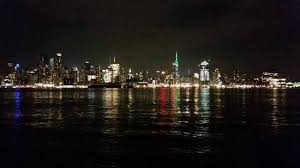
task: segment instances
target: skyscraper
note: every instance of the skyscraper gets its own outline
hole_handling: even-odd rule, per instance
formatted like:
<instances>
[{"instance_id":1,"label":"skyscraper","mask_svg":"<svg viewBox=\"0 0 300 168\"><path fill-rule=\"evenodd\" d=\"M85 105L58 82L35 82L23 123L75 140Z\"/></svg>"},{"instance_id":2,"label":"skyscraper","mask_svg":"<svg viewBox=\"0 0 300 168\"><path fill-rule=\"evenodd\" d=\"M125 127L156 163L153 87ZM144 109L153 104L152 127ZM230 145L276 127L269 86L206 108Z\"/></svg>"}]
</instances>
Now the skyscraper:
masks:
<instances>
[{"instance_id":1,"label":"skyscraper","mask_svg":"<svg viewBox=\"0 0 300 168\"><path fill-rule=\"evenodd\" d=\"M86 74L90 74L91 68L91 63L89 61L85 61L84 65L84 69Z\"/></svg>"},{"instance_id":2,"label":"skyscraper","mask_svg":"<svg viewBox=\"0 0 300 168\"><path fill-rule=\"evenodd\" d=\"M208 70L209 63L207 61L203 61L200 65L197 66L201 69L199 70L200 72L200 83L203 84L207 84L210 80L209 68Z\"/></svg>"},{"instance_id":3,"label":"skyscraper","mask_svg":"<svg viewBox=\"0 0 300 168\"><path fill-rule=\"evenodd\" d=\"M134 75L133 77L132 69L130 68L129 68L128 73L128 79L133 79Z\"/></svg>"},{"instance_id":4,"label":"skyscraper","mask_svg":"<svg viewBox=\"0 0 300 168\"><path fill-rule=\"evenodd\" d=\"M53 71L54 71L55 63L55 59L53 58L51 58L49 62L50 66L50 70Z\"/></svg>"},{"instance_id":5,"label":"skyscraper","mask_svg":"<svg viewBox=\"0 0 300 168\"><path fill-rule=\"evenodd\" d=\"M220 72L218 68L217 68L213 71L212 75L212 79L210 84L214 86L218 86L222 85L221 76Z\"/></svg>"},{"instance_id":6,"label":"skyscraper","mask_svg":"<svg viewBox=\"0 0 300 168\"><path fill-rule=\"evenodd\" d=\"M112 64L110 64L108 68L111 72L112 77L111 80L112 78L112 83L116 83L120 82L120 71L121 73L120 69L121 71L120 67L120 64L116 63L116 61L115 57L114 57L113 61L114 60Z\"/></svg>"},{"instance_id":7,"label":"skyscraper","mask_svg":"<svg viewBox=\"0 0 300 168\"><path fill-rule=\"evenodd\" d=\"M38 65L36 75L37 73L37 82L40 83L48 83L50 79L51 73L50 74L49 61L48 56L43 54L43 55L40 56L40 61Z\"/></svg>"},{"instance_id":8,"label":"skyscraper","mask_svg":"<svg viewBox=\"0 0 300 168\"><path fill-rule=\"evenodd\" d=\"M63 71L62 62L62 54L63 53L59 52L55 54L57 55L56 56L54 60L54 82L57 86L58 85L62 82L62 75Z\"/></svg>"},{"instance_id":9,"label":"skyscraper","mask_svg":"<svg viewBox=\"0 0 300 168\"><path fill-rule=\"evenodd\" d=\"M41 55L40 58L40 65L45 66L45 65L49 65L49 59L47 55Z\"/></svg>"},{"instance_id":10,"label":"skyscraper","mask_svg":"<svg viewBox=\"0 0 300 168\"><path fill-rule=\"evenodd\" d=\"M56 69L60 71L62 68L62 53L58 52L56 55L55 63Z\"/></svg>"},{"instance_id":11,"label":"skyscraper","mask_svg":"<svg viewBox=\"0 0 300 168\"><path fill-rule=\"evenodd\" d=\"M175 62L173 64L173 76L174 82L172 83L177 84L178 84L180 80L179 77L180 79L179 72L179 65L178 54L176 50Z\"/></svg>"}]
</instances>

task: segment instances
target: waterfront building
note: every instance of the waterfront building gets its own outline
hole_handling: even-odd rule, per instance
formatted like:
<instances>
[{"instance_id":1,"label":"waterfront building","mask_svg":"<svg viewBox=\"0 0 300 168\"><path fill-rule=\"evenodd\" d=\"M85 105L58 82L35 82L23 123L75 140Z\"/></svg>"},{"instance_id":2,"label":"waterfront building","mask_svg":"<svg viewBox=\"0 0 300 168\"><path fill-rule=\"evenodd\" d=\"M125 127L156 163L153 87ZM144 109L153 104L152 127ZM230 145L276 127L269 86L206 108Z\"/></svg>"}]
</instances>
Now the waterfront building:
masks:
<instances>
[{"instance_id":1,"label":"waterfront building","mask_svg":"<svg viewBox=\"0 0 300 168\"><path fill-rule=\"evenodd\" d=\"M294 82L293 85L293 87L297 87L300 88L300 82Z\"/></svg>"},{"instance_id":2,"label":"waterfront building","mask_svg":"<svg viewBox=\"0 0 300 168\"><path fill-rule=\"evenodd\" d=\"M95 71L96 78L96 82L97 84L102 83L103 83L103 77L101 67L100 65L97 65Z\"/></svg>"},{"instance_id":3,"label":"waterfront building","mask_svg":"<svg viewBox=\"0 0 300 168\"><path fill-rule=\"evenodd\" d=\"M91 63L89 61L85 61L84 65L84 69L86 74L90 74L91 72Z\"/></svg>"},{"instance_id":4,"label":"waterfront building","mask_svg":"<svg viewBox=\"0 0 300 168\"><path fill-rule=\"evenodd\" d=\"M37 83L50 83L51 81L51 70L49 66L49 60L47 55L42 55L41 54L40 59L37 69Z\"/></svg>"},{"instance_id":5,"label":"waterfront building","mask_svg":"<svg viewBox=\"0 0 300 168\"><path fill-rule=\"evenodd\" d=\"M269 72L263 72L263 74L261 78L262 82L266 84L271 87L286 87L286 80L287 82L286 78L284 78L280 77L279 73Z\"/></svg>"},{"instance_id":6,"label":"waterfront building","mask_svg":"<svg viewBox=\"0 0 300 168\"><path fill-rule=\"evenodd\" d=\"M128 73L128 79L133 79L134 77L134 73L133 75L132 70L133 69L129 68Z\"/></svg>"},{"instance_id":7,"label":"waterfront building","mask_svg":"<svg viewBox=\"0 0 300 168\"><path fill-rule=\"evenodd\" d=\"M119 83L120 81L120 77L121 73L120 69L121 71L120 64L118 63L116 63L116 59L114 56L113 63L109 65L108 70L112 72L110 72L111 76L111 82L114 83Z\"/></svg>"},{"instance_id":8,"label":"waterfront building","mask_svg":"<svg viewBox=\"0 0 300 168\"><path fill-rule=\"evenodd\" d=\"M208 84L210 80L210 76L209 69L208 70L209 63L207 61L203 61L202 63L198 65L199 69L200 79L200 84L204 85Z\"/></svg>"},{"instance_id":9,"label":"waterfront building","mask_svg":"<svg viewBox=\"0 0 300 168\"><path fill-rule=\"evenodd\" d=\"M218 86L222 85L221 76L220 72L218 68L217 68L213 71L212 75L212 79L210 83L212 86Z\"/></svg>"},{"instance_id":10,"label":"waterfront building","mask_svg":"<svg viewBox=\"0 0 300 168\"><path fill-rule=\"evenodd\" d=\"M78 67L74 66L72 68L72 77L74 80L74 84L77 85L79 84L80 80L79 70Z\"/></svg>"},{"instance_id":11,"label":"waterfront building","mask_svg":"<svg viewBox=\"0 0 300 168\"><path fill-rule=\"evenodd\" d=\"M103 75L103 79L104 83L112 83L112 75L113 77L112 72L110 69L105 69L103 70L102 71Z\"/></svg>"},{"instance_id":12,"label":"waterfront building","mask_svg":"<svg viewBox=\"0 0 300 168\"><path fill-rule=\"evenodd\" d=\"M125 68L123 67L121 67L120 74L120 82L122 83L126 82L127 77Z\"/></svg>"},{"instance_id":13,"label":"waterfront building","mask_svg":"<svg viewBox=\"0 0 300 168\"><path fill-rule=\"evenodd\" d=\"M91 72L91 63L89 61L85 61L84 64L84 75L85 77L84 82L86 85L89 84L90 80L89 81L88 76L92 75Z\"/></svg>"},{"instance_id":14,"label":"waterfront building","mask_svg":"<svg viewBox=\"0 0 300 168\"><path fill-rule=\"evenodd\" d=\"M167 83L166 78L167 80L167 75L166 71L156 71L154 76L153 79L154 81L155 79L155 83L158 84L162 84Z\"/></svg>"},{"instance_id":15,"label":"waterfront building","mask_svg":"<svg viewBox=\"0 0 300 168\"><path fill-rule=\"evenodd\" d=\"M18 79L20 76L20 64L12 63L8 63L7 70L7 75L5 79L7 80L5 81L10 81L13 85L14 83L14 85L19 83L18 80Z\"/></svg>"},{"instance_id":16,"label":"waterfront building","mask_svg":"<svg viewBox=\"0 0 300 168\"><path fill-rule=\"evenodd\" d=\"M49 62L49 66L51 71L54 71L55 63L55 58L50 58Z\"/></svg>"},{"instance_id":17,"label":"waterfront building","mask_svg":"<svg viewBox=\"0 0 300 168\"><path fill-rule=\"evenodd\" d=\"M63 64L63 56L61 52L57 52L59 53L56 53L56 57L54 59L54 69L53 74L54 78L52 79L55 81L53 81L55 85L59 85L62 84L62 80L63 66L62 68Z\"/></svg>"},{"instance_id":18,"label":"waterfront building","mask_svg":"<svg viewBox=\"0 0 300 168\"><path fill-rule=\"evenodd\" d=\"M245 84L246 80L246 74L241 74L239 70L240 69L235 69L233 73L231 84L234 85L241 85Z\"/></svg>"}]
</instances>

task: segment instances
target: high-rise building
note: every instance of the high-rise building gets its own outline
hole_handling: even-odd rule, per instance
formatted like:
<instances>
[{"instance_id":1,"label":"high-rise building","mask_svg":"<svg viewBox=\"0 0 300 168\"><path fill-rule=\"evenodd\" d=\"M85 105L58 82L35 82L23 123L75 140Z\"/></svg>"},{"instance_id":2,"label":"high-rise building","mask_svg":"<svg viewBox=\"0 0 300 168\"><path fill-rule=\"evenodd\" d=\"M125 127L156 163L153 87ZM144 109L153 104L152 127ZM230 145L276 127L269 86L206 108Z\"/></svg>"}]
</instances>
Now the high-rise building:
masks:
<instances>
[{"instance_id":1,"label":"high-rise building","mask_svg":"<svg viewBox=\"0 0 300 168\"><path fill-rule=\"evenodd\" d=\"M89 83L88 78L90 74L91 76L91 63L89 61L85 61L84 63L84 67L85 79L85 84L88 84Z\"/></svg>"},{"instance_id":2,"label":"high-rise building","mask_svg":"<svg viewBox=\"0 0 300 168\"><path fill-rule=\"evenodd\" d=\"M8 63L7 70L7 74L6 79L12 83L13 84L17 83L16 82L16 79L17 73L20 67L19 64L12 63Z\"/></svg>"},{"instance_id":3,"label":"high-rise building","mask_svg":"<svg viewBox=\"0 0 300 168\"><path fill-rule=\"evenodd\" d=\"M74 66L72 69L72 73L73 72L72 74L74 79L74 84L78 84L80 81L80 79L78 67Z\"/></svg>"},{"instance_id":4,"label":"high-rise building","mask_svg":"<svg viewBox=\"0 0 300 168\"><path fill-rule=\"evenodd\" d=\"M51 70L49 67L49 60L47 55L42 55L41 54L39 63L38 65L36 74L37 76L37 83L49 83L49 82L51 79L51 74L50 70Z\"/></svg>"},{"instance_id":5,"label":"high-rise building","mask_svg":"<svg viewBox=\"0 0 300 168\"><path fill-rule=\"evenodd\" d=\"M220 72L218 68L217 68L213 71L212 76L211 85L216 86L222 85L221 76Z\"/></svg>"},{"instance_id":6,"label":"high-rise building","mask_svg":"<svg viewBox=\"0 0 300 168\"><path fill-rule=\"evenodd\" d=\"M59 53L56 53L56 56L54 60L54 83L57 85L59 85L62 81L63 65L62 66L63 62L62 63L63 59L62 57L63 57L61 52L57 52Z\"/></svg>"},{"instance_id":7,"label":"high-rise building","mask_svg":"<svg viewBox=\"0 0 300 168\"><path fill-rule=\"evenodd\" d=\"M91 70L91 63L89 61L85 61L84 65L84 69L87 74L89 74Z\"/></svg>"},{"instance_id":8,"label":"high-rise building","mask_svg":"<svg viewBox=\"0 0 300 168\"><path fill-rule=\"evenodd\" d=\"M133 69L129 68L128 73L128 79L133 79L134 75L133 76L132 70Z\"/></svg>"},{"instance_id":9,"label":"high-rise building","mask_svg":"<svg viewBox=\"0 0 300 168\"><path fill-rule=\"evenodd\" d=\"M120 69L121 71L120 65L121 64L117 63L116 62L115 56L114 59L113 63L109 65L108 69L111 71L111 75L112 83L116 83L120 82L120 77L121 73Z\"/></svg>"},{"instance_id":10,"label":"high-rise building","mask_svg":"<svg viewBox=\"0 0 300 168\"><path fill-rule=\"evenodd\" d=\"M104 69L106 70L102 70L104 83L112 83L112 71L108 69Z\"/></svg>"},{"instance_id":11,"label":"high-rise building","mask_svg":"<svg viewBox=\"0 0 300 168\"><path fill-rule=\"evenodd\" d=\"M103 83L103 77L101 67L102 66L98 65L97 64L95 72L96 78L96 83Z\"/></svg>"},{"instance_id":12,"label":"high-rise building","mask_svg":"<svg viewBox=\"0 0 300 168\"><path fill-rule=\"evenodd\" d=\"M126 71L124 67L121 67L120 74L120 82L122 83L126 82L126 78L127 80L126 75Z\"/></svg>"},{"instance_id":13,"label":"high-rise building","mask_svg":"<svg viewBox=\"0 0 300 168\"><path fill-rule=\"evenodd\" d=\"M53 58L52 57L49 61L49 66L51 71L54 71L55 63L55 59Z\"/></svg>"},{"instance_id":14,"label":"high-rise building","mask_svg":"<svg viewBox=\"0 0 300 168\"><path fill-rule=\"evenodd\" d=\"M179 66L178 53L176 52L175 60L173 64L173 77L174 81L173 84L178 84L180 80L179 70Z\"/></svg>"},{"instance_id":15,"label":"high-rise building","mask_svg":"<svg viewBox=\"0 0 300 168\"><path fill-rule=\"evenodd\" d=\"M242 80L239 69L235 69L235 71L233 73L233 84L238 85L242 84Z\"/></svg>"},{"instance_id":16,"label":"high-rise building","mask_svg":"<svg viewBox=\"0 0 300 168\"><path fill-rule=\"evenodd\" d=\"M200 76L200 83L203 84L207 84L210 80L209 68L208 70L209 63L207 61L203 61L202 63L198 65L200 73L199 72Z\"/></svg>"},{"instance_id":17,"label":"high-rise building","mask_svg":"<svg viewBox=\"0 0 300 168\"><path fill-rule=\"evenodd\" d=\"M62 59L62 53L59 52L57 53L55 59L56 57L55 64L56 68L60 70L62 69L62 63L63 59L62 61L63 57Z\"/></svg>"},{"instance_id":18,"label":"high-rise building","mask_svg":"<svg viewBox=\"0 0 300 168\"><path fill-rule=\"evenodd\" d=\"M49 59L47 55L41 55L40 58L40 65L46 66L44 65L49 65Z\"/></svg>"}]
</instances>

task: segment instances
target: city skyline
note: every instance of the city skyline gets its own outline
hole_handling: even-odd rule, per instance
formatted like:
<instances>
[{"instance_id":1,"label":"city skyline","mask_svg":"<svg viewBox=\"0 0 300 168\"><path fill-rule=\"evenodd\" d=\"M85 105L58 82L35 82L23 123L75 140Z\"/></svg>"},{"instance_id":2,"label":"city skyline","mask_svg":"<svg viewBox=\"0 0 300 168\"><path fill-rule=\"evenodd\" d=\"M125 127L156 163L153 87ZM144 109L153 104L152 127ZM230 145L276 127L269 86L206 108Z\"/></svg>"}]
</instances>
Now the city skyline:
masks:
<instances>
[{"instance_id":1,"label":"city skyline","mask_svg":"<svg viewBox=\"0 0 300 168\"><path fill-rule=\"evenodd\" d=\"M46 53L36 55L29 63L24 62L13 59L7 62L0 62L0 66L4 67L9 63L16 63L23 67L28 68L35 68L38 64L41 57L45 57L50 59L48 61L58 53L58 51L63 53L64 59L62 66L66 67L70 67L74 66L79 67L84 67L84 62L86 61L90 62L94 65L107 66L112 62L112 58L118 59L118 62L125 66L137 71L142 70L172 70L173 64L175 58L173 53L180 55L180 68L178 69L179 73L186 75L191 71L198 71L198 65L205 60L209 61L209 64L214 67L220 69L224 73L231 73L236 70L255 76L259 75L263 72L278 72L280 71L282 75L284 75L293 80L300 80L300 76L298 76L296 72L289 74L290 68L285 68L281 65L274 66L270 66L266 65L264 68L258 69L253 68L252 71L247 69L239 64L235 64L231 63L230 65L226 64L221 64L216 60L210 61L212 57L210 56L205 56L199 57L198 62L194 62L191 64L187 64L188 60L184 56L186 55L178 50L174 50L169 56L164 57L167 58L167 62L163 62L159 60L157 64L153 65L146 64L137 64L138 60L132 60L129 62L121 56L107 56L103 59L99 60L100 57L94 56L87 57L82 59L75 63L68 63L71 61L66 60L66 55L70 55L66 51L60 48L50 54Z\"/></svg>"},{"instance_id":2,"label":"city skyline","mask_svg":"<svg viewBox=\"0 0 300 168\"><path fill-rule=\"evenodd\" d=\"M88 60L84 61L84 66L64 65L64 53L61 48L54 57L49 57L42 54L38 63L33 67L22 67L21 64L9 62L4 71L0 73L1 87L8 88L14 87L45 88L53 88L68 87L75 88L79 87L92 88L104 88L108 87L119 88L150 87L194 87L235 88L259 88L263 87L272 88L290 88L299 87L299 82L291 80L291 79L277 71L265 71L261 73L261 76L257 76L240 71L238 68L233 69L233 72L227 74L220 71L219 66L210 66L210 59L202 61L198 66L198 70L194 71L189 68L187 74L182 73L178 70L185 71L187 70L182 68L180 63L181 61L180 55L176 50L171 69L167 64L164 69L142 69L133 71L131 67L125 66L116 60L116 57L109 57L109 64L102 66Z\"/></svg>"}]
</instances>

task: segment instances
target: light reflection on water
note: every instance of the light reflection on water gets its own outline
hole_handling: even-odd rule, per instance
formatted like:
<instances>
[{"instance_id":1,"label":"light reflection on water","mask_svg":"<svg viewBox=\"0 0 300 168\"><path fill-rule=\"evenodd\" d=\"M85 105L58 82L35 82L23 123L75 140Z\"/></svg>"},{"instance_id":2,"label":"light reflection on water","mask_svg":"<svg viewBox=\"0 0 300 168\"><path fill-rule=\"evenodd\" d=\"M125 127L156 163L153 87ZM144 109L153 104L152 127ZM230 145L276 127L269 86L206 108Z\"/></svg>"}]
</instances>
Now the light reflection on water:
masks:
<instances>
[{"instance_id":1,"label":"light reflection on water","mask_svg":"<svg viewBox=\"0 0 300 168\"><path fill-rule=\"evenodd\" d=\"M272 91L271 104L272 108L270 117L271 125L272 128L274 133L278 133L280 132L280 128L282 125L286 125L286 120L284 115L285 111L286 101L286 90L282 90L274 89Z\"/></svg>"},{"instance_id":2,"label":"light reflection on water","mask_svg":"<svg viewBox=\"0 0 300 168\"><path fill-rule=\"evenodd\" d=\"M188 89L170 88L158 88L156 89L113 89L65 90L41 91L24 90L0 91L0 126L1 134L0 143L2 154L8 158L18 155L17 159L40 165L51 165L48 167L71 167L77 167L117 167L125 162L132 168L131 163L136 163L137 167L144 167L143 163L147 164L157 162L153 167L162 167L161 161L166 165L182 163L179 167L193 167L185 165L189 163L205 167L207 162L212 163L213 167L245 167L246 163L250 167L269 167L260 164L263 162L275 166L284 159L289 164L291 160L298 165L300 116L300 90L268 89L220 89L192 88ZM21 165L16 167L24 167L22 162L15 162ZM281 151L274 153L274 149ZM10 164L15 161L9 160Z\"/></svg>"},{"instance_id":3,"label":"light reflection on water","mask_svg":"<svg viewBox=\"0 0 300 168\"><path fill-rule=\"evenodd\" d=\"M289 125L287 108L289 104L288 98L289 90L279 90L275 89L255 91L256 90L235 90L213 89L204 88L198 89L160 88L158 89L114 89L67 91L40 91L20 90L0 92L2 101L0 107L1 113L0 118L6 122L1 123L9 126L9 120L12 119L12 125L17 128L21 126L31 126L35 127L65 129L69 128L85 130L86 129L93 129L99 132L118 136L126 133L137 134L151 134L180 135L198 137L206 137L224 134L214 128L230 124L251 125L270 127L270 131L277 134L281 131L283 127Z\"/></svg>"},{"instance_id":4,"label":"light reflection on water","mask_svg":"<svg viewBox=\"0 0 300 168\"><path fill-rule=\"evenodd\" d=\"M21 91L18 89L16 89L15 94L15 108L14 123L14 127L17 128L21 126L20 118L22 117L22 108L21 110L22 106L21 104L22 102Z\"/></svg>"}]
</instances>

